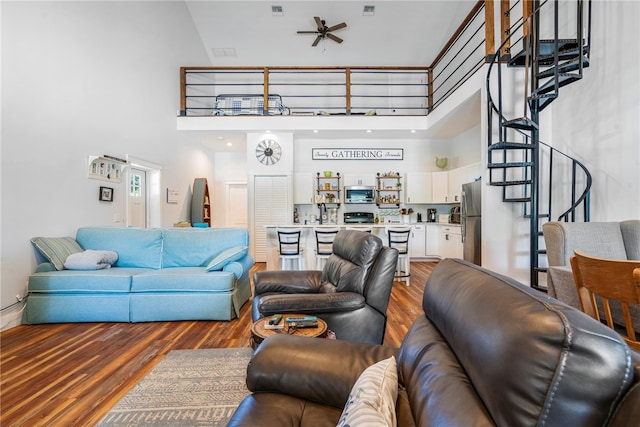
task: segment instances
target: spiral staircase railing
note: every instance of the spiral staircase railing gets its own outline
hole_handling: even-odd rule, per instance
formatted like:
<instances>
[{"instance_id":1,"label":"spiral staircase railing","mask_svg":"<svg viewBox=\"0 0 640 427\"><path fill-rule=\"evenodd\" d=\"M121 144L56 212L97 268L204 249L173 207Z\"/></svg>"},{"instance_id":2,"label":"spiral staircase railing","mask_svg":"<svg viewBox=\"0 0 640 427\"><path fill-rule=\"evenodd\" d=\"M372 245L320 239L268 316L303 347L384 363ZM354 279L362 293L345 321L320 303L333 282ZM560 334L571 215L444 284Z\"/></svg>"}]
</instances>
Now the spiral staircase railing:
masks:
<instances>
[{"instance_id":1,"label":"spiral staircase railing","mask_svg":"<svg viewBox=\"0 0 640 427\"><path fill-rule=\"evenodd\" d=\"M542 222L551 220L554 195L558 192L564 193L568 190L563 179L555 179L554 172L564 170L568 166L571 172L569 187L571 192L569 207L562 211L556 220L570 222L590 220L590 193L592 178L586 167L579 161L540 140L539 113L559 96L559 89L582 78L583 68L589 66L591 4L589 0L587 29L587 39L583 35L584 1L576 0L576 39L559 39L558 0L547 0L542 2L534 0L532 13L524 19L520 19L510 28L509 33L489 63L486 81L488 119L488 151L489 185L502 187L502 201L523 204L523 216L529 219L530 243L530 283L535 289L546 290L540 283L539 274L546 271L545 262L546 250L541 248ZM510 119L505 112L504 66L524 68L523 115ZM543 41L540 37L540 13L549 5L553 6L553 39ZM522 50L515 55L508 50L518 43L522 43ZM521 37L512 41L512 36L521 30ZM543 202L542 194L547 196Z\"/></svg>"}]
</instances>

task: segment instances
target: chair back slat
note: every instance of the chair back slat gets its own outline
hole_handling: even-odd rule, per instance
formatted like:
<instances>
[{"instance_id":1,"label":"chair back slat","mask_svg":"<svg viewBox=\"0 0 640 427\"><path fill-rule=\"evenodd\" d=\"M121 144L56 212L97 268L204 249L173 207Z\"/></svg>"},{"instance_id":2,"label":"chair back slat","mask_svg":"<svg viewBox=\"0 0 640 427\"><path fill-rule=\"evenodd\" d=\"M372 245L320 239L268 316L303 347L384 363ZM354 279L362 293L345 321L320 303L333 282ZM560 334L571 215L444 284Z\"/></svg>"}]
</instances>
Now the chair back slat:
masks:
<instances>
[{"instance_id":1,"label":"chair back slat","mask_svg":"<svg viewBox=\"0 0 640 427\"><path fill-rule=\"evenodd\" d=\"M577 291L582 311L600 321L598 306L599 300L605 316L607 325L621 333L632 348L640 349L640 342L636 340L636 335L630 311L630 305L640 306L640 261L609 259L590 256L583 253L579 250L575 250L575 254L570 259ZM610 302L615 300L621 305L625 325L616 325L612 318ZM625 333L621 332L623 328Z\"/></svg>"},{"instance_id":2,"label":"chair back slat","mask_svg":"<svg viewBox=\"0 0 640 427\"><path fill-rule=\"evenodd\" d=\"M279 242L280 255L300 255L300 242L301 230L279 230L277 231Z\"/></svg>"}]
</instances>

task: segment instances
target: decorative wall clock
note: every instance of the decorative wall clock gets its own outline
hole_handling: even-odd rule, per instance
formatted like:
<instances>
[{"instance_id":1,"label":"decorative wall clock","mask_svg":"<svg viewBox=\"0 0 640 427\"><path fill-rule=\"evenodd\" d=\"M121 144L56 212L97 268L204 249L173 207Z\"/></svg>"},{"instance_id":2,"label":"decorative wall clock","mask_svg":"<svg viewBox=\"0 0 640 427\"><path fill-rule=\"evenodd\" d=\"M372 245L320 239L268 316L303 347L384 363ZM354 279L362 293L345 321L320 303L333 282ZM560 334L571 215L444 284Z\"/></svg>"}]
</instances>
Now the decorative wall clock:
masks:
<instances>
[{"instance_id":1,"label":"decorative wall clock","mask_svg":"<svg viewBox=\"0 0 640 427\"><path fill-rule=\"evenodd\" d=\"M266 165L272 165L278 162L281 158L282 150L278 142L274 140L270 139L262 139L258 144L256 148L256 158L262 163Z\"/></svg>"}]
</instances>

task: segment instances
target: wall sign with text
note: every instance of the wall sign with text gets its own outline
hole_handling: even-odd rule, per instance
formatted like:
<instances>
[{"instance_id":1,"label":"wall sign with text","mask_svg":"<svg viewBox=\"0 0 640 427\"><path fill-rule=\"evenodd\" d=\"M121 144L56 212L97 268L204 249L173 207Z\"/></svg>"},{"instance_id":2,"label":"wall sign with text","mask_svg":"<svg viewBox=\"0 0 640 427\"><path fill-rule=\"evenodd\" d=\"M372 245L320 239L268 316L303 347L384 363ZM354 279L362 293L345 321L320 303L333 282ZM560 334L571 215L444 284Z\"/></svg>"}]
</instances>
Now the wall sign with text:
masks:
<instances>
[{"instance_id":1,"label":"wall sign with text","mask_svg":"<svg viewBox=\"0 0 640 427\"><path fill-rule=\"evenodd\" d=\"M364 148L340 149L321 148L314 148L312 151L312 159L315 160L403 160L403 149L372 148L368 149Z\"/></svg>"}]
</instances>

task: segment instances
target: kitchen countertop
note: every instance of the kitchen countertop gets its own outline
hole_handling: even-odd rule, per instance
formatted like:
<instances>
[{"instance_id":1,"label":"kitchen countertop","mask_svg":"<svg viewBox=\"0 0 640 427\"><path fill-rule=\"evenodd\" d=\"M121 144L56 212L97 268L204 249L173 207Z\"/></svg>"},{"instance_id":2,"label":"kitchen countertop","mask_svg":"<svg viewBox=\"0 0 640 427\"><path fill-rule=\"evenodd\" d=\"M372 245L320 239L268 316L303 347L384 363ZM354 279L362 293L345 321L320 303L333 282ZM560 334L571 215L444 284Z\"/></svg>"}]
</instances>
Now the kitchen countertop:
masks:
<instances>
[{"instance_id":1,"label":"kitchen countertop","mask_svg":"<svg viewBox=\"0 0 640 427\"><path fill-rule=\"evenodd\" d=\"M371 223L350 223L328 224L296 224L264 225L265 228L283 228L287 227L294 228L307 228L324 227L328 228L339 227L366 227L383 228L387 226L403 226L428 225L449 226L460 227L460 224L432 222L413 222L411 223L377 223L379 224Z\"/></svg>"}]
</instances>

